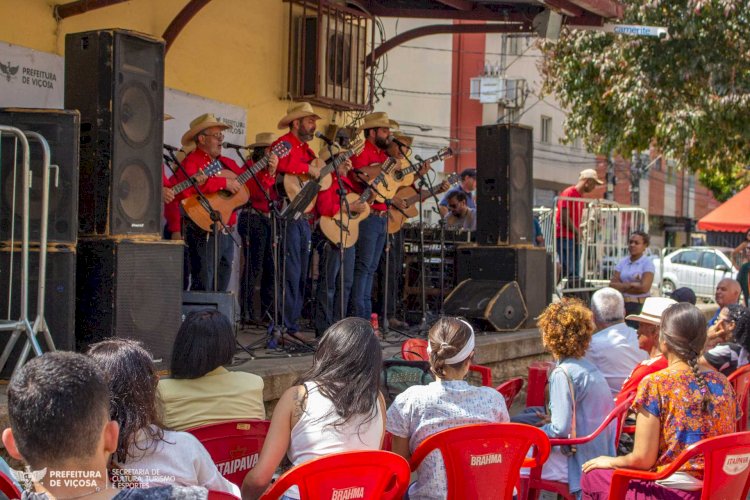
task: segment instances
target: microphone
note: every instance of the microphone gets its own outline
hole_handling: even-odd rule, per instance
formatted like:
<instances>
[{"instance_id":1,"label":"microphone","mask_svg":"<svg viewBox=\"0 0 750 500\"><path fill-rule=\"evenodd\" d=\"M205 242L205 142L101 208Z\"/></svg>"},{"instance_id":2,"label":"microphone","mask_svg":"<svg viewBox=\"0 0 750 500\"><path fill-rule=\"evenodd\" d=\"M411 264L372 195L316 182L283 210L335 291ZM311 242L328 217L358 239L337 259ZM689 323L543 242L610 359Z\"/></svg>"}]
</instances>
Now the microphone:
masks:
<instances>
[{"instance_id":1,"label":"microphone","mask_svg":"<svg viewBox=\"0 0 750 500\"><path fill-rule=\"evenodd\" d=\"M416 154L415 157L416 160L421 163L422 162L424 161L420 155Z\"/></svg>"},{"instance_id":2,"label":"microphone","mask_svg":"<svg viewBox=\"0 0 750 500\"><path fill-rule=\"evenodd\" d=\"M168 164L170 164L174 163L174 159L170 156L166 154L164 154L163 157L164 161Z\"/></svg>"},{"instance_id":3,"label":"microphone","mask_svg":"<svg viewBox=\"0 0 750 500\"><path fill-rule=\"evenodd\" d=\"M335 141L332 140L319 131L316 131L314 135L318 138L324 141L324 142L330 146L336 145Z\"/></svg>"},{"instance_id":4,"label":"microphone","mask_svg":"<svg viewBox=\"0 0 750 500\"><path fill-rule=\"evenodd\" d=\"M179 151L181 149L167 144L164 144L162 148L166 150L175 153Z\"/></svg>"},{"instance_id":5,"label":"microphone","mask_svg":"<svg viewBox=\"0 0 750 500\"><path fill-rule=\"evenodd\" d=\"M393 135L390 135L390 140L395 143L399 146L407 149L411 149L410 146L407 145L401 141Z\"/></svg>"},{"instance_id":6,"label":"microphone","mask_svg":"<svg viewBox=\"0 0 750 500\"><path fill-rule=\"evenodd\" d=\"M239 145L228 142L225 142L221 145L225 148L232 149L249 149L245 146Z\"/></svg>"}]
</instances>

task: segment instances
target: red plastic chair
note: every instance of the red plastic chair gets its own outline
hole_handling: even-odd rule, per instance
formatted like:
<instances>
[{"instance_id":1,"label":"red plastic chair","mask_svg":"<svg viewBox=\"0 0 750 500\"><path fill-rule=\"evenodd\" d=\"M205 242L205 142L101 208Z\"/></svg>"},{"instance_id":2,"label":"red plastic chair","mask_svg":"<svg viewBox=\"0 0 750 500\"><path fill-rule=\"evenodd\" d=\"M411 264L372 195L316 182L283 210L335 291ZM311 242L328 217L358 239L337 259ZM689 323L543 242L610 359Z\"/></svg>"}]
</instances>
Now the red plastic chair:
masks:
<instances>
[{"instance_id":1,"label":"red plastic chair","mask_svg":"<svg viewBox=\"0 0 750 500\"><path fill-rule=\"evenodd\" d=\"M554 367L556 363L549 361L537 361L531 363L528 369L527 396L526 407L539 406L545 406L545 389L548 383L548 377L550 372Z\"/></svg>"},{"instance_id":2,"label":"red plastic chair","mask_svg":"<svg viewBox=\"0 0 750 500\"><path fill-rule=\"evenodd\" d=\"M507 409L509 410L515 399L521 390L524 382L522 378L518 377L517 378L513 378L504 382L495 389L504 397L506 404Z\"/></svg>"},{"instance_id":3,"label":"red plastic chair","mask_svg":"<svg viewBox=\"0 0 750 500\"><path fill-rule=\"evenodd\" d=\"M21 498L22 494L17 485L8 476L1 472L0 473L0 490L8 499L12 500Z\"/></svg>"},{"instance_id":4,"label":"red plastic chair","mask_svg":"<svg viewBox=\"0 0 750 500\"><path fill-rule=\"evenodd\" d=\"M228 480L236 485L241 486L245 476L257 463L270 424L269 420L237 420L201 426L186 430L195 436L206 448L221 474Z\"/></svg>"},{"instance_id":5,"label":"red plastic chair","mask_svg":"<svg viewBox=\"0 0 750 500\"><path fill-rule=\"evenodd\" d=\"M550 446L548 437L538 428L523 424L504 424L476 424L460 426L436 433L423 441L414 452L411 458L411 470L416 470L427 455L436 449L440 451L446 468L447 496L448 500L459 499L488 499L495 498L510 499L519 480L521 467L534 467L543 464L549 456ZM531 446L535 447L534 457L527 460L526 456Z\"/></svg>"},{"instance_id":6,"label":"red plastic chair","mask_svg":"<svg viewBox=\"0 0 750 500\"><path fill-rule=\"evenodd\" d=\"M207 500L239 500L239 498L231 494L226 492L213 490L208 490Z\"/></svg>"},{"instance_id":7,"label":"red plastic chair","mask_svg":"<svg viewBox=\"0 0 750 500\"><path fill-rule=\"evenodd\" d=\"M690 446L685 450L670 464L664 469L658 473L639 470L623 469L618 469L614 471L610 488L610 499L617 499L625 498L629 483L633 479L652 481L666 478L675 472L688 460L697 455L703 455L705 462L703 485L701 500L716 499L727 500L747 498L750 481L750 432L742 432L709 438L698 442Z\"/></svg>"},{"instance_id":8,"label":"red plastic chair","mask_svg":"<svg viewBox=\"0 0 750 500\"><path fill-rule=\"evenodd\" d=\"M401 498L409 485L410 474L409 465L403 457L387 451L374 450L345 452L333 454L306 462L293 468L278 478L276 482L261 496L261 500L280 498L292 485L298 485L301 499L361 498L372 499L390 499Z\"/></svg>"},{"instance_id":9,"label":"red plastic chair","mask_svg":"<svg viewBox=\"0 0 750 500\"><path fill-rule=\"evenodd\" d=\"M427 353L427 340L423 339L408 339L402 343L401 354L403 359L409 361L429 361L429 357ZM481 365L471 364L469 370L479 374L481 378L483 386L492 387L492 373L490 368Z\"/></svg>"},{"instance_id":10,"label":"red plastic chair","mask_svg":"<svg viewBox=\"0 0 750 500\"><path fill-rule=\"evenodd\" d=\"M550 438L550 446L579 445L584 444L593 440L607 428L612 421L616 421L616 429L614 441L615 450L618 444L624 421L630 407L635 397L634 393L630 395L610 412L599 427L589 435L573 439L567 438ZM535 467L531 471L528 481L527 489L528 493L527 499L537 500L541 490L551 491L562 496L566 499L574 500L575 496L570 493L568 484L564 482L548 481L541 478L542 467Z\"/></svg>"},{"instance_id":11,"label":"red plastic chair","mask_svg":"<svg viewBox=\"0 0 750 500\"><path fill-rule=\"evenodd\" d=\"M748 416L748 396L750 389L750 364L739 368L732 373L728 378L735 391L739 407L742 411L743 415L737 422L736 428L737 432L741 432L747 430Z\"/></svg>"}]
</instances>

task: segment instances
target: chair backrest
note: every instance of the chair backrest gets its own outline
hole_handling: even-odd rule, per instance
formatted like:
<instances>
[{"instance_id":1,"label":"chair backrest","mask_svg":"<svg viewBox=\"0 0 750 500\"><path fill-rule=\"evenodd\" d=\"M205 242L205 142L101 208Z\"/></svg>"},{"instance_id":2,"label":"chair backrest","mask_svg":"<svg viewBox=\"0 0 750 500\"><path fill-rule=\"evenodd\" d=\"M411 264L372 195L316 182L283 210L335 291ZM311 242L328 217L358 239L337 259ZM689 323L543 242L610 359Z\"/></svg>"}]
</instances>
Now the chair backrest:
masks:
<instances>
[{"instance_id":1,"label":"chair backrest","mask_svg":"<svg viewBox=\"0 0 750 500\"><path fill-rule=\"evenodd\" d=\"M523 424L509 424L476 424L460 426L437 433L424 440L417 448L411 458L411 468L415 471L424 458L435 449L439 450L445 463L448 499L470 499L511 498L520 474L521 467L542 464L547 460L550 450L549 440L541 429ZM531 446L535 447L534 462L524 460Z\"/></svg>"},{"instance_id":2,"label":"chair backrest","mask_svg":"<svg viewBox=\"0 0 750 500\"><path fill-rule=\"evenodd\" d=\"M199 440L207 450L219 471L225 478L240 487L245 476L257 463L270 423L266 420L235 420L192 428L187 430Z\"/></svg>"},{"instance_id":3,"label":"chair backrest","mask_svg":"<svg viewBox=\"0 0 750 500\"><path fill-rule=\"evenodd\" d=\"M238 498L230 493L221 491L213 490L208 490L207 500L239 500Z\"/></svg>"},{"instance_id":4,"label":"chair backrest","mask_svg":"<svg viewBox=\"0 0 750 500\"><path fill-rule=\"evenodd\" d=\"M519 377L513 378L504 382L500 385L496 387L496 390L504 397L506 404L507 409L509 410L514 400L521 390L523 386L523 379Z\"/></svg>"},{"instance_id":5,"label":"chair backrest","mask_svg":"<svg viewBox=\"0 0 750 500\"><path fill-rule=\"evenodd\" d=\"M728 378L735 391L739 408L742 410L742 417L738 420L736 428L737 432L747 430L748 414L748 394L750 390L750 364L748 364L735 370Z\"/></svg>"},{"instance_id":6,"label":"chair backrest","mask_svg":"<svg viewBox=\"0 0 750 500\"><path fill-rule=\"evenodd\" d=\"M549 372L554 368L555 363L548 361L535 361L530 364L528 370L527 395L526 407L541 406L545 406L545 389L548 383Z\"/></svg>"},{"instance_id":7,"label":"chair backrest","mask_svg":"<svg viewBox=\"0 0 750 500\"><path fill-rule=\"evenodd\" d=\"M413 339L408 339L402 343L401 350L402 359L410 361L429 361L429 357L427 353L427 340L412 338Z\"/></svg>"},{"instance_id":8,"label":"chair backrest","mask_svg":"<svg viewBox=\"0 0 750 500\"><path fill-rule=\"evenodd\" d=\"M574 438L561 438L563 439L554 438L550 440L552 446L563 445L569 445L582 444L590 441L601 434L613 421L616 422L614 441L614 447L617 449L624 422L628 412L637 393L632 392L608 414L601 424L592 432L586 436Z\"/></svg>"},{"instance_id":9,"label":"chair backrest","mask_svg":"<svg viewBox=\"0 0 750 500\"><path fill-rule=\"evenodd\" d=\"M0 472L0 490L7 498L11 500L16 499L20 499L22 494L20 490L13 480L6 475L2 472Z\"/></svg>"},{"instance_id":10,"label":"chair backrest","mask_svg":"<svg viewBox=\"0 0 750 500\"><path fill-rule=\"evenodd\" d=\"M337 453L303 463L286 472L262 495L260 499L275 499L281 497L293 484L298 486L301 499L348 499L352 498L377 499L390 499L401 498L409 485L410 473L409 465L404 458L391 452L377 450L373 451L357 451Z\"/></svg>"}]
</instances>

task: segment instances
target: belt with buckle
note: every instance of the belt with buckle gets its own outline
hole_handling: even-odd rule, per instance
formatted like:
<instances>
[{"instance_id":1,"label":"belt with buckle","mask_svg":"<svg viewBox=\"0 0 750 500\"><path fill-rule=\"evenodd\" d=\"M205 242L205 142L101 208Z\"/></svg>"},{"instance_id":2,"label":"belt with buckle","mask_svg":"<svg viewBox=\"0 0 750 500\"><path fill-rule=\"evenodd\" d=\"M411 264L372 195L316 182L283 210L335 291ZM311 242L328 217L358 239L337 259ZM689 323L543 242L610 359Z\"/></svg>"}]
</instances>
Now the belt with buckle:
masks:
<instances>
[{"instance_id":1,"label":"belt with buckle","mask_svg":"<svg viewBox=\"0 0 750 500\"><path fill-rule=\"evenodd\" d=\"M372 216L382 218L387 217L388 213L387 211L381 210L371 210L370 216Z\"/></svg>"},{"instance_id":2,"label":"belt with buckle","mask_svg":"<svg viewBox=\"0 0 750 500\"><path fill-rule=\"evenodd\" d=\"M315 214L311 212L311 213L302 214L300 218L301 220L305 220L309 221L314 219L315 218Z\"/></svg>"}]
</instances>

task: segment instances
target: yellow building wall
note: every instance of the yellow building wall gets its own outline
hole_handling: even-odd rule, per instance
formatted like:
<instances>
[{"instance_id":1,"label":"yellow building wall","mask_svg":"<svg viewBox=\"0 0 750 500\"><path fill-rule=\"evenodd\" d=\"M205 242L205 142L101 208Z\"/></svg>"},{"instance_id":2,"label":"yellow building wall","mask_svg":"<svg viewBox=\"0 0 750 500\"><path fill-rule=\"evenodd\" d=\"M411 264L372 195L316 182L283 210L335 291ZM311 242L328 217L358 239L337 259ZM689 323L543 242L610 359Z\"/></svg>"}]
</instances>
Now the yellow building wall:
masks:
<instances>
[{"instance_id":1,"label":"yellow building wall","mask_svg":"<svg viewBox=\"0 0 750 500\"><path fill-rule=\"evenodd\" d=\"M277 131L276 124L286 111L289 101L283 99L287 82L288 20L289 5L281 0L212 0L184 28L167 54L165 66L165 83L169 87L246 108L248 140L261 131ZM68 3L48 0L0 0L0 40L46 52L64 55L65 34L107 28L130 29L160 37L173 19L186 4L188 0L132 0L57 21L53 15L54 3ZM319 122L319 130L334 117L331 110L315 108L323 120ZM346 123L343 117L338 117L338 123Z\"/></svg>"}]
</instances>

